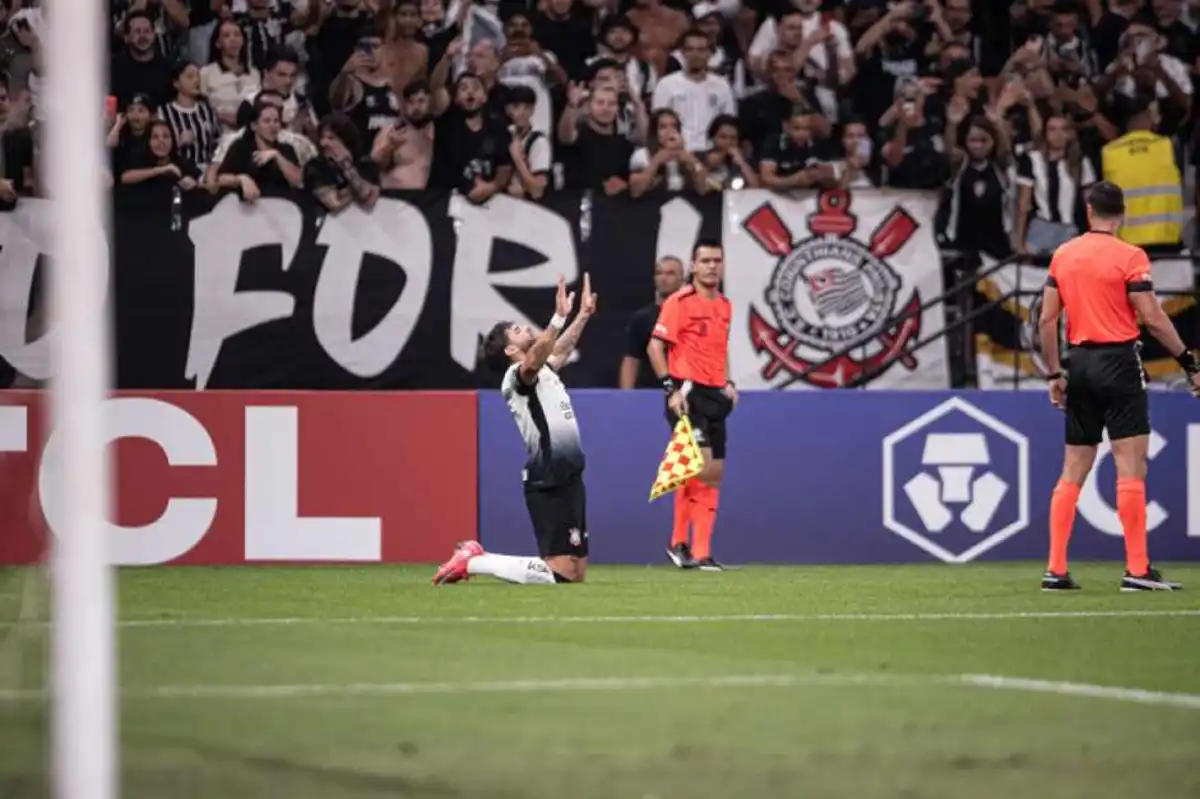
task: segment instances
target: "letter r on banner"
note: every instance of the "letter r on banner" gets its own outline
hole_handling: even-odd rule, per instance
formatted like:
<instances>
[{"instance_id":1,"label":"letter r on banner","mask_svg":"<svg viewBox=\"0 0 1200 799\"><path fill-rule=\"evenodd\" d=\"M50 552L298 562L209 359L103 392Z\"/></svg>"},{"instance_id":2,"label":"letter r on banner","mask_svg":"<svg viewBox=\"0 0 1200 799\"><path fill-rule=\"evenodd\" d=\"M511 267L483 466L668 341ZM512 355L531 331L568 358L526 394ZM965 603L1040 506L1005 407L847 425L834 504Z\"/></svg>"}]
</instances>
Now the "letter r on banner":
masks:
<instances>
[{"instance_id":1,"label":"letter r on banner","mask_svg":"<svg viewBox=\"0 0 1200 799\"><path fill-rule=\"evenodd\" d=\"M245 407L245 560L253 561L380 561L382 557L382 525L380 518L328 517L300 517L299 512L299 416L297 407ZM347 442L347 452L353 452L352 442Z\"/></svg>"}]
</instances>

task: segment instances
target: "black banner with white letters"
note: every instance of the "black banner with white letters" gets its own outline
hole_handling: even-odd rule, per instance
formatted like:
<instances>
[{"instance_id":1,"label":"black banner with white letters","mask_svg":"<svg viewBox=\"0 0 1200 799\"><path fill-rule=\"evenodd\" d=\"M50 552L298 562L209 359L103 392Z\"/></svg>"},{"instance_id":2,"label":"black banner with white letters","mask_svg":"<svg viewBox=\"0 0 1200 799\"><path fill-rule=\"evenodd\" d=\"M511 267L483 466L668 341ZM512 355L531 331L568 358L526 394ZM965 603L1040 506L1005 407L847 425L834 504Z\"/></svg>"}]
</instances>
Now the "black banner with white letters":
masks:
<instances>
[{"instance_id":1,"label":"black banner with white letters","mask_svg":"<svg viewBox=\"0 0 1200 799\"><path fill-rule=\"evenodd\" d=\"M482 207L443 192L387 193L370 212L353 207L331 216L304 195L265 197L250 205L233 196L193 196L182 231L172 231L167 211L115 204L113 220L112 290L117 388L448 389L493 386L497 378L475 364L479 339L499 319L541 327L552 314L554 283L560 274L574 284L588 270L600 305L563 377L573 386L615 386L628 316L653 299L653 264L658 256L674 253L685 260L697 236L721 236L721 196L617 198L564 192L539 204L500 196ZM50 248L47 200L24 199L0 220L0 385L10 385L18 373L35 382L49 377L49 344L34 311L42 301L40 272Z\"/></svg>"}]
</instances>

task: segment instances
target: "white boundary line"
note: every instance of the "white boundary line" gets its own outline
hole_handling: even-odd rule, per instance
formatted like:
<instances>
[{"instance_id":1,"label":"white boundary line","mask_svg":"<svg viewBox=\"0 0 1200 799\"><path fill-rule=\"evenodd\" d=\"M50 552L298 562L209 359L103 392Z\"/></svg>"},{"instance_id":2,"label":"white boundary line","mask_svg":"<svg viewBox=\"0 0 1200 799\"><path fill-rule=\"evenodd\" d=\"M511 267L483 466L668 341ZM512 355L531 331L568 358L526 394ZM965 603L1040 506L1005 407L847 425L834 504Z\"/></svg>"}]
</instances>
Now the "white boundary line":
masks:
<instances>
[{"instance_id":1,"label":"white boundary line","mask_svg":"<svg viewBox=\"0 0 1200 799\"><path fill-rule=\"evenodd\" d=\"M246 685L172 685L126 688L121 691L122 698L141 699L229 699L238 700L319 697L386 696L485 693L621 692L645 690L692 688L771 688L872 686L891 687L962 687L1037 693L1127 702L1137 704L1200 710L1200 694L1173 693L1130 688L990 675L846 674L809 674L754 674L699 677L655 677L493 681ZM44 701L47 693L37 690L0 690L0 702Z\"/></svg>"},{"instance_id":2,"label":"white boundary line","mask_svg":"<svg viewBox=\"0 0 1200 799\"><path fill-rule=\"evenodd\" d=\"M376 624L381 625L445 625L490 624L499 625L661 623L668 624L750 622L894 621L929 621L1110 618L1173 617L1200 617L1200 608L1196 609L992 612L934 613L755 614L705 615L515 616L375 616L323 618L317 617L163 618L127 618L117 622L120 628L167 628L340 625Z\"/></svg>"}]
</instances>

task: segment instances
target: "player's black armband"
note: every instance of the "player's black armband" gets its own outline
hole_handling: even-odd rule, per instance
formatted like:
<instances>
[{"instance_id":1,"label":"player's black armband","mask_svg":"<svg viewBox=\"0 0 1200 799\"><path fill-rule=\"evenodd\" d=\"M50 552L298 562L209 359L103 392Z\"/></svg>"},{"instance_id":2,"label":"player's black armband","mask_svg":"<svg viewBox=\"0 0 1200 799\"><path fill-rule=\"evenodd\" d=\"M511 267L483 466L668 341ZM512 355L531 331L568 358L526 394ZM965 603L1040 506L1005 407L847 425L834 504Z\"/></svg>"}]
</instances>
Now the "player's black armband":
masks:
<instances>
[{"instance_id":1,"label":"player's black armband","mask_svg":"<svg viewBox=\"0 0 1200 799\"><path fill-rule=\"evenodd\" d=\"M678 389L674 381L669 375L662 378L661 383L667 395L673 394Z\"/></svg>"},{"instance_id":2,"label":"player's black armband","mask_svg":"<svg viewBox=\"0 0 1200 799\"><path fill-rule=\"evenodd\" d=\"M1176 356L1176 361L1190 377L1200 372L1200 363L1191 349L1185 349L1180 355Z\"/></svg>"}]
</instances>

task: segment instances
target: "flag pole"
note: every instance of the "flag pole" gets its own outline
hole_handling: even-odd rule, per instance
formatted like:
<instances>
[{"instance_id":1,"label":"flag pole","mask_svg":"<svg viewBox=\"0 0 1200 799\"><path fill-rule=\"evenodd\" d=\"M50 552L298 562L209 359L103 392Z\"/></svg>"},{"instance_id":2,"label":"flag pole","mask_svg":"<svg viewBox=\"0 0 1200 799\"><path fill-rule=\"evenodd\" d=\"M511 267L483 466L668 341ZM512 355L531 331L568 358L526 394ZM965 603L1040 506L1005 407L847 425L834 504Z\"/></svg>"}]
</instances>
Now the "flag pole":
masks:
<instances>
[{"instance_id":1,"label":"flag pole","mask_svg":"<svg viewBox=\"0 0 1200 799\"><path fill-rule=\"evenodd\" d=\"M51 211L53 242L49 268L50 320L55 358L50 395L53 427L63 455L57 464L59 525L51 549L52 622L50 675L51 701L51 784L55 799L113 799L117 796L114 602L106 542L108 491L103 412L109 378L107 205L103 171L104 112L108 69L101 45L108 41L102 3L91 0L47 0L40 38L44 46L46 81L36 111L41 119L34 134L42 145L39 165Z\"/></svg>"}]
</instances>

